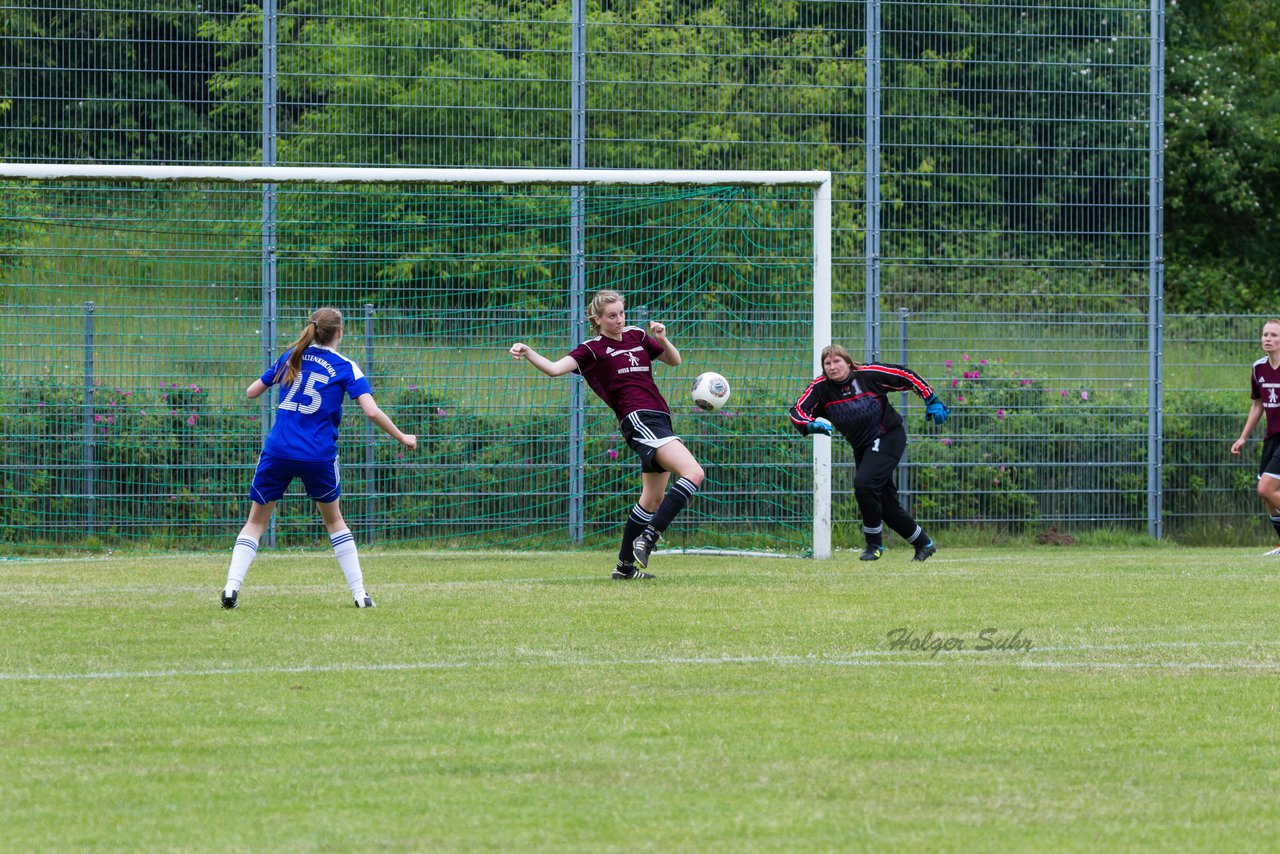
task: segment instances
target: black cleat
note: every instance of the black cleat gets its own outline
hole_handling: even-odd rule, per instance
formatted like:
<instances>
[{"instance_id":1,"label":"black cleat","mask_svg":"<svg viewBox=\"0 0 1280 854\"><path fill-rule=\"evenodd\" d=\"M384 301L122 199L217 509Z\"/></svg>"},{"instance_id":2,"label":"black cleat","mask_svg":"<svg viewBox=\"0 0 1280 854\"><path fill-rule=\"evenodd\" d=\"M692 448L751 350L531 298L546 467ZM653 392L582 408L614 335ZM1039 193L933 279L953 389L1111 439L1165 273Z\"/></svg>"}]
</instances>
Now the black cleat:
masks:
<instances>
[{"instance_id":1,"label":"black cleat","mask_svg":"<svg viewBox=\"0 0 1280 854\"><path fill-rule=\"evenodd\" d=\"M374 602L369 596L365 595L364 597L355 599L354 603L357 608L372 608L376 607Z\"/></svg>"},{"instance_id":2,"label":"black cleat","mask_svg":"<svg viewBox=\"0 0 1280 854\"><path fill-rule=\"evenodd\" d=\"M915 547L915 552L912 561L917 562L922 562L926 560L937 552L937 548L931 539L923 545Z\"/></svg>"},{"instance_id":3,"label":"black cleat","mask_svg":"<svg viewBox=\"0 0 1280 854\"><path fill-rule=\"evenodd\" d=\"M220 596L221 608L230 610L238 607L238 591L232 591L228 593L225 589Z\"/></svg>"},{"instance_id":4,"label":"black cleat","mask_svg":"<svg viewBox=\"0 0 1280 854\"><path fill-rule=\"evenodd\" d=\"M868 545L858 558L862 561L874 561L880 559L884 551L883 546L878 545L874 546Z\"/></svg>"},{"instance_id":5,"label":"black cleat","mask_svg":"<svg viewBox=\"0 0 1280 854\"><path fill-rule=\"evenodd\" d=\"M654 575L640 570L633 566L618 565L612 573L612 579L617 580L627 580L650 579L655 578Z\"/></svg>"},{"instance_id":6,"label":"black cleat","mask_svg":"<svg viewBox=\"0 0 1280 854\"><path fill-rule=\"evenodd\" d=\"M647 527L644 532L633 541L633 552L635 565L642 569L646 568L653 549L660 536L652 527Z\"/></svg>"}]
</instances>

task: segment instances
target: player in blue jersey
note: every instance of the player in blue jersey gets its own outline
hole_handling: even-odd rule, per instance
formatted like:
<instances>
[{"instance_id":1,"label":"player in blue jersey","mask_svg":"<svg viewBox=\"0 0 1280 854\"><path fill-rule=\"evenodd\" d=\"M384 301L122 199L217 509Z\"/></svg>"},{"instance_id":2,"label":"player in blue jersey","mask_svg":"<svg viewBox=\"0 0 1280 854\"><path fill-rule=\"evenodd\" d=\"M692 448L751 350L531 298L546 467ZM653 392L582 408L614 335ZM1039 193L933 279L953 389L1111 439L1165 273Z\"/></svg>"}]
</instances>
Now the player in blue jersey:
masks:
<instances>
[{"instance_id":1,"label":"player in blue jersey","mask_svg":"<svg viewBox=\"0 0 1280 854\"><path fill-rule=\"evenodd\" d=\"M233 609L239 605L238 593L277 503L295 477L301 479L309 497L315 501L328 531L335 554L357 607L374 607L374 602L366 592L355 541L338 508L341 489L336 446L344 396L354 399L368 419L411 451L417 447L417 436L402 432L375 402L369 382L358 366L336 351L342 339L342 316L338 309L327 307L314 310L306 326L280 359L247 388L247 397L255 400L275 384L280 388L276 419L262 450L250 489L251 505L247 521L237 538L221 599L222 608Z\"/></svg>"},{"instance_id":2,"label":"player in blue jersey","mask_svg":"<svg viewBox=\"0 0 1280 854\"><path fill-rule=\"evenodd\" d=\"M600 290L589 305L586 317L597 334L554 363L524 343L516 342L508 352L517 359L525 359L551 377L577 372L616 415L623 438L641 460L642 484L641 496L628 513L617 564L611 578L619 580L650 579L653 575L644 571L657 540L704 482L704 470L672 428L670 409L652 377L652 365L656 361L675 367L683 361L680 353L667 337L665 324L650 321L648 332L626 323L624 297L614 290ZM668 479L673 472L678 480L668 488Z\"/></svg>"},{"instance_id":3,"label":"player in blue jersey","mask_svg":"<svg viewBox=\"0 0 1280 854\"><path fill-rule=\"evenodd\" d=\"M1257 493L1263 501L1276 535L1280 539L1280 318L1266 320L1262 330L1261 343L1265 356L1252 364L1250 380L1252 403L1242 432L1231 448L1232 455L1239 455L1260 419L1265 415L1266 429L1259 467ZM1266 553L1266 556L1280 556L1280 546Z\"/></svg>"},{"instance_id":4,"label":"player in blue jersey","mask_svg":"<svg viewBox=\"0 0 1280 854\"><path fill-rule=\"evenodd\" d=\"M840 433L854 449L855 466L854 493L862 517L866 546L859 559L866 561L878 560L883 553L883 530L885 523L914 547L913 561L924 561L937 552L936 545L899 502L893 476L907 445L904 421L887 399L890 392L913 391L926 402L926 419L942 425L950 412L923 378L903 366L887 364L858 364L842 345L828 345L821 353L824 374L813 380L789 411L792 426L805 435Z\"/></svg>"}]
</instances>

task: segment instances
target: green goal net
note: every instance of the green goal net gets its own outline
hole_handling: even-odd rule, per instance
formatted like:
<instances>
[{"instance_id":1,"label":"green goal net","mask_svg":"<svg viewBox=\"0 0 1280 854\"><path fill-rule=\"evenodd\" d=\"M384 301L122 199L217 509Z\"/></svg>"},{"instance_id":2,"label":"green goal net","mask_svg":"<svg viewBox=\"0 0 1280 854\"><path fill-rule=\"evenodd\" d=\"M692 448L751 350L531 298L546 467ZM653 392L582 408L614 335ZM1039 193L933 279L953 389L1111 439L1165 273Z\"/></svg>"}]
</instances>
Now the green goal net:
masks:
<instances>
[{"instance_id":1,"label":"green goal net","mask_svg":"<svg viewBox=\"0 0 1280 854\"><path fill-rule=\"evenodd\" d=\"M250 402L243 391L297 334L311 309L333 304L346 316L342 352L363 368L381 407L422 445L409 453L374 428L349 401L340 439L344 515L362 542L433 548L559 548L612 543L639 488L638 466L609 411L576 377L550 379L506 353L512 341L523 340L554 360L587 336L581 305L598 288L614 288L627 295L629 322L663 321L685 357L679 369L658 365L655 378L673 409L675 427L708 471L706 487L667 535L672 547L806 551L812 539L813 473L809 445L788 429L785 410L811 374L814 334L814 190L813 186L457 183L82 179L0 181L0 539L4 549L227 548L245 517L249 484L276 394ZM318 516L297 483L280 503L269 540L279 547L324 542ZM702 414L688 399L692 378L708 369L727 376L734 395L722 412Z\"/></svg>"}]
</instances>

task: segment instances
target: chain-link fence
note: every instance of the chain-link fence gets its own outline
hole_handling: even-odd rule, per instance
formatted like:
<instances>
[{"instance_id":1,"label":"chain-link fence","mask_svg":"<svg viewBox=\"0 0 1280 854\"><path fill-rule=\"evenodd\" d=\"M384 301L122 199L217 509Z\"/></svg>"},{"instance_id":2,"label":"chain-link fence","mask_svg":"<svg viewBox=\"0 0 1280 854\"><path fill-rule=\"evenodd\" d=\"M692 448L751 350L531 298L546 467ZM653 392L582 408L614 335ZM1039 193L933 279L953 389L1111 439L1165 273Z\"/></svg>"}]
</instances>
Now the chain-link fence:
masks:
<instances>
[{"instance_id":1,"label":"chain-link fence","mask_svg":"<svg viewBox=\"0 0 1280 854\"><path fill-rule=\"evenodd\" d=\"M1090 0L1052 5L822 0L784 4L706 2L433 3L429 11L393 4L179 2L159 11L104 4L4 6L0 154L5 160L146 163L830 170L834 176L833 248L837 338L871 358L905 361L927 377L955 409L953 430L924 431L918 405L906 400L912 437L903 485L923 522L1031 530L1112 525L1163 534L1236 524L1255 531L1252 462L1216 453L1238 430L1248 405L1244 378L1261 318L1164 318L1161 301L1163 4ZM7 318L15 324L48 311L52 289L18 288L29 274L32 229L10 222L1 235ZM186 337L185 327L149 320L132 333L100 330L120 349ZM172 273L162 245L137 248L148 259L118 274L164 288ZM855 528L848 460L838 454L836 528ZM376 309L383 320L414 311L399 298ZM779 417L780 442L794 442Z\"/></svg>"}]
</instances>

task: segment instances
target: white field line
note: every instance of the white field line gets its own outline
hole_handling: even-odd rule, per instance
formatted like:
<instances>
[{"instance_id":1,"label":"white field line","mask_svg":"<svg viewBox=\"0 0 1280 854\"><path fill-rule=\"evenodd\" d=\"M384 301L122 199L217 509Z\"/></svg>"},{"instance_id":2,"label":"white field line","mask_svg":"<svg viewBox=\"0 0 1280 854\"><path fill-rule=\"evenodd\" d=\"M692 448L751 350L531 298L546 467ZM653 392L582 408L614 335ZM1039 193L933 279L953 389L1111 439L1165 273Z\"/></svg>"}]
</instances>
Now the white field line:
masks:
<instances>
[{"instance_id":1,"label":"white field line","mask_svg":"<svg viewBox=\"0 0 1280 854\"><path fill-rule=\"evenodd\" d=\"M718 666L762 665L780 667L846 668L857 667L888 668L940 667L953 665L1021 669L1243 671L1280 672L1280 661L1170 661L1028 660L1022 656L1047 653L1120 651L1158 648L1192 650L1203 647L1254 646L1276 646L1280 640L1261 641L1171 642L1047 647L1020 652L1008 651L955 650L932 655L927 651L904 653L894 650L866 650L840 656L657 656L614 659L532 654L526 657L492 660L467 659L394 663L242 667L52 673L0 673L0 682L144 679L250 675L348 673L402 671L457 670L517 666L536 668L575 668Z\"/></svg>"},{"instance_id":2,"label":"white field line","mask_svg":"<svg viewBox=\"0 0 1280 854\"><path fill-rule=\"evenodd\" d=\"M17 597L41 595L39 601L42 605L56 604L56 596L77 597L110 594L145 594L153 598L163 595L216 595L223 588L220 574L204 585L104 585L68 587L54 581L43 585L38 577L23 578L23 590L12 595ZM442 588L501 587L611 581L604 569L591 575L572 575L465 579L459 578L416 582L376 580L376 572L370 580L370 588L375 594L378 590L425 591ZM914 569L890 570L881 568L853 576L850 571L830 570L810 573L735 571L731 575L736 580L782 578L797 582L812 578L847 578L852 581L872 581L876 579L947 578L968 581L998 580L1004 577L968 570L932 570ZM1180 579L1199 579L1216 583L1224 581L1280 581L1280 571L1263 573L1195 572L1054 572L1034 571L1034 578L1103 579L1126 582ZM244 589L247 596L258 593L273 594L341 589L341 579L337 578L334 583L258 584L250 581ZM703 580L717 576L714 571L683 575L684 579ZM682 579L679 570L674 566L666 579L678 585ZM645 585L657 590L663 589L660 584ZM46 597L55 596L53 603ZM5 574L0 566L0 578Z\"/></svg>"}]
</instances>

